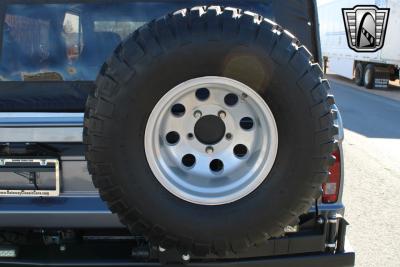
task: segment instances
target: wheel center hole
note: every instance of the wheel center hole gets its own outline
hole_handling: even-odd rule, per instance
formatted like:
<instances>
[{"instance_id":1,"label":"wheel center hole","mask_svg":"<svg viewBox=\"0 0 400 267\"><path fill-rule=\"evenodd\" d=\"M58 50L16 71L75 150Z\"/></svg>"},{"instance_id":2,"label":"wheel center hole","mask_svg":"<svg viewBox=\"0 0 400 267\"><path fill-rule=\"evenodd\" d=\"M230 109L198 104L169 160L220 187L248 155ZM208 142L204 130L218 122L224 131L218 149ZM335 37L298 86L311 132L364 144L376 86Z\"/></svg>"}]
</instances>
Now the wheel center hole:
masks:
<instances>
[{"instance_id":1,"label":"wheel center hole","mask_svg":"<svg viewBox=\"0 0 400 267\"><path fill-rule=\"evenodd\" d=\"M225 123L222 120L222 119L217 116L213 115L206 115L198 120L195 126L194 132L197 139L202 143L208 145L216 144L217 143L224 137L226 129Z\"/></svg>"}]
</instances>

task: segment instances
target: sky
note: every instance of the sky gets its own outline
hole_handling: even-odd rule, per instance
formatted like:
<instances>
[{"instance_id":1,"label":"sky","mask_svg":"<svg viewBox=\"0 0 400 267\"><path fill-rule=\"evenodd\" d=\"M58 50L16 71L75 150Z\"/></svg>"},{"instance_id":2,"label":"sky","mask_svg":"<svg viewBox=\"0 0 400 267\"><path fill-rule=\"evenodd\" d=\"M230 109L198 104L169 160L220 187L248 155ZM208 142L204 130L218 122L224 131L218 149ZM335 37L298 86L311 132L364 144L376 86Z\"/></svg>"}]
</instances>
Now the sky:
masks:
<instances>
[{"instance_id":1,"label":"sky","mask_svg":"<svg viewBox=\"0 0 400 267\"><path fill-rule=\"evenodd\" d=\"M317 4L320 5L328 3L333 1L335 0L317 0Z\"/></svg>"}]
</instances>

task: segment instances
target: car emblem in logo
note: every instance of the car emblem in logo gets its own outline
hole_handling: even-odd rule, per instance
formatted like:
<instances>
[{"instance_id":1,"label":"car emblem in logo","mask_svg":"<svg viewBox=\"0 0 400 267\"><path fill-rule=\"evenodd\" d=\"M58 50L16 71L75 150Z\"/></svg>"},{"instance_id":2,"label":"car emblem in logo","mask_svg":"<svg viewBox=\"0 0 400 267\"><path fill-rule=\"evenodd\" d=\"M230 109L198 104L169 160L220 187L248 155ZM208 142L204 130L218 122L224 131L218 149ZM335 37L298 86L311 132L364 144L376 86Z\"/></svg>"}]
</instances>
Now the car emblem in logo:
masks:
<instances>
[{"instance_id":1,"label":"car emblem in logo","mask_svg":"<svg viewBox=\"0 0 400 267\"><path fill-rule=\"evenodd\" d=\"M346 8L342 9L347 36L348 44L350 48L357 52L375 52L383 48L390 9L388 8L379 8L376 6L363 6L359 5L350 10Z\"/></svg>"}]
</instances>

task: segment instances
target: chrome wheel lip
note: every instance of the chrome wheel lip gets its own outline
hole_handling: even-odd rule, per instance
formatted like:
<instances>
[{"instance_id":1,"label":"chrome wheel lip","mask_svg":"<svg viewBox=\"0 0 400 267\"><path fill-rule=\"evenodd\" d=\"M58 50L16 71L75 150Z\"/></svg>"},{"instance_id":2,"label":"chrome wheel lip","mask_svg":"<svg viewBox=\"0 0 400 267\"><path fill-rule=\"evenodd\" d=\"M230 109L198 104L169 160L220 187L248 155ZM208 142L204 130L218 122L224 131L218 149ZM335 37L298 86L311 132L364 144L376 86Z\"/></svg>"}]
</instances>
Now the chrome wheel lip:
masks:
<instances>
[{"instance_id":1,"label":"chrome wheel lip","mask_svg":"<svg viewBox=\"0 0 400 267\"><path fill-rule=\"evenodd\" d=\"M161 98L152 111L148 120L145 131L145 154L150 167L154 175L163 187L176 196L184 200L195 204L204 205L221 205L234 202L246 196L255 190L267 177L274 164L276 158L278 147L278 132L275 120L272 112L264 100L252 89L246 85L238 81L225 77L209 76L188 80L178 85L169 91ZM159 130L163 116L170 110L170 106L174 104L181 97L203 87L216 87L220 86L224 88L234 88L237 92L241 92L255 103L262 114L258 114L261 118L256 118L259 122L261 129L266 129L268 133L263 145L259 148L258 153L263 156L252 160L255 166L255 170L252 175L243 175L244 178L241 177L222 188L229 191L231 187L233 191L219 194L218 188L209 187L207 188L200 188L187 183L187 179L193 176L190 172L192 168L188 168L180 166L171 166L163 158L163 149L160 144L164 142ZM214 158L223 157L229 153L229 149L225 149L223 142L232 142L225 139L215 146L216 150L220 149L219 153L217 152ZM228 111L224 119L228 129L238 129L234 119ZM230 110L223 106L209 104L201 109L209 113L214 113L220 109ZM185 140L186 144L191 141L186 139L186 134L181 134L180 138ZM192 113L193 123L186 126L190 128L194 126L195 122L195 118ZM188 152L197 150L193 147L188 147ZM248 159L254 155L250 154L246 157L237 160ZM172 169L181 169L178 174L174 173ZM199 101L200 106L208 101ZM222 173L213 173L211 175L219 176ZM188 110L189 115L193 110ZM235 132L231 133L235 138ZM201 156L201 160L207 157ZM227 145L228 148L233 146Z\"/></svg>"},{"instance_id":2,"label":"chrome wheel lip","mask_svg":"<svg viewBox=\"0 0 400 267\"><path fill-rule=\"evenodd\" d=\"M366 69L365 71L364 78L364 84L366 85L368 84L370 79L371 71L370 69Z\"/></svg>"}]
</instances>

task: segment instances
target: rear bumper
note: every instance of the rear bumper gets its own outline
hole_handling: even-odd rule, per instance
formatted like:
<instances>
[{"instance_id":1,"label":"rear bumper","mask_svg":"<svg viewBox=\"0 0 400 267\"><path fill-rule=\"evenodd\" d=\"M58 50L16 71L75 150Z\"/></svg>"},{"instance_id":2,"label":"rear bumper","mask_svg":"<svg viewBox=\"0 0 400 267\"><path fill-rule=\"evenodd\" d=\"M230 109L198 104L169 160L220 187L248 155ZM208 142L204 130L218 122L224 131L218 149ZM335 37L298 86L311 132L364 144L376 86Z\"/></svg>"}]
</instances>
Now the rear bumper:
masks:
<instances>
[{"instance_id":1,"label":"rear bumper","mask_svg":"<svg viewBox=\"0 0 400 267\"><path fill-rule=\"evenodd\" d=\"M18 244L0 245L0 250L13 251L14 258L0 258L0 266L140 266L147 267L160 266L227 267L275 267L301 267L320 266L329 267L354 266L355 260L355 255L348 242L345 241L345 230L347 223L344 219L338 218L334 223L331 218L314 227L306 229L298 233L291 233L279 238L268 239L262 244L244 251L219 257L211 254L204 256L191 255L190 262L182 261L182 252L175 248L161 251L154 245L145 241L143 237L130 235L125 231L107 229L91 230L79 229L79 231L47 230L34 231L27 234L21 233L29 239L23 240ZM14 235L13 239L19 240L18 235ZM308 223L312 223L315 219L311 219ZM330 246L333 241L334 247Z\"/></svg>"},{"instance_id":2,"label":"rear bumper","mask_svg":"<svg viewBox=\"0 0 400 267\"><path fill-rule=\"evenodd\" d=\"M186 263L185 266L192 267L265 267L322 267L350 267L355 265L355 253L350 250L345 252L336 254L320 253L322 254L288 256L265 258L238 260L233 260L217 262L194 262ZM124 266L149 267L164 266L158 262L137 262L130 260L113 260L73 261L69 260L57 261L38 260L34 261L20 260L0 260L0 266L83 266Z\"/></svg>"},{"instance_id":3,"label":"rear bumper","mask_svg":"<svg viewBox=\"0 0 400 267\"><path fill-rule=\"evenodd\" d=\"M355 253L352 251L342 253L334 254L329 254L325 253L313 255L299 256L290 256L281 258L271 259L264 259L245 262L236 262L230 265L229 266L250 266L281 267L309 267L313 266L318 267L324 266L325 267L347 267L354 266L355 262ZM220 265L223 266L227 266L229 265Z\"/></svg>"}]
</instances>

